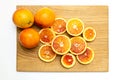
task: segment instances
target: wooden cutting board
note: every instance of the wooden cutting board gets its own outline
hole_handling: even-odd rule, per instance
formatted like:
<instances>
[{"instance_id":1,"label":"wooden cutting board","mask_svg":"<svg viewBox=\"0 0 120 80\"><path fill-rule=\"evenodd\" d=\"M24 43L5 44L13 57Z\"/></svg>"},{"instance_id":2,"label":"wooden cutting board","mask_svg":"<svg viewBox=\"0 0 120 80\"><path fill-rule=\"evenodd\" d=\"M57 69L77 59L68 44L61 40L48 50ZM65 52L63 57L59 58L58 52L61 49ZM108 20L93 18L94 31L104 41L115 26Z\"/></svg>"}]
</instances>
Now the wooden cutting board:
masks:
<instances>
[{"instance_id":1,"label":"wooden cutting board","mask_svg":"<svg viewBox=\"0 0 120 80\"><path fill-rule=\"evenodd\" d=\"M21 71L26 72L26 71L33 72L47 72L51 71L58 72L89 72L104 71L104 72L108 71L108 59L109 55L108 48L108 28L108 6L33 6L35 5L31 6L25 5L27 6L20 5L16 7L18 8L16 9L21 8L26 8L30 10L34 14L39 9L43 7L48 7L55 11L57 17L62 17L66 19L67 20L71 18L79 18L84 22L85 26L86 27L91 26L96 29L97 34L96 39L92 42L87 43L89 47L93 48L95 52L95 56L93 62L87 65L83 65L77 62L76 60L76 63L74 67L69 69L64 68L61 64L60 61L61 56L57 56L55 60L54 61L50 63L46 63L42 61L38 58L38 50L41 45L41 43L40 42L39 46L33 49L27 49L21 46L18 40L18 36L21 30L22 29L17 28L17 71ZM32 27L38 31L40 30L40 28L34 25Z\"/></svg>"}]
</instances>

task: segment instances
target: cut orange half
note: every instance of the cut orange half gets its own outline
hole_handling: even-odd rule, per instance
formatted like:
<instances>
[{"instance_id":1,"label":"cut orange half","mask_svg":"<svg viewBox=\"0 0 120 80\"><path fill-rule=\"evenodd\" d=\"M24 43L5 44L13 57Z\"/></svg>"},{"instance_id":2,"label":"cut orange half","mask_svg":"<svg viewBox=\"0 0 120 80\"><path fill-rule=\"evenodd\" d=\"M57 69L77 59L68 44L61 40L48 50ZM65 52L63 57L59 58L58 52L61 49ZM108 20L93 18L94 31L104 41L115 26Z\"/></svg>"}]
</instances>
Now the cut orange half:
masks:
<instances>
[{"instance_id":1,"label":"cut orange half","mask_svg":"<svg viewBox=\"0 0 120 80\"><path fill-rule=\"evenodd\" d=\"M68 33L69 34L73 36L77 36L81 34L83 32L84 28L84 24L80 19L76 18L71 18L73 19L69 19L66 25L66 29Z\"/></svg>"},{"instance_id":2,"label":"cut orange half","mask_svg":"<svg viewBox=\"0 0 120 80\"><path fill-rule=\"evenodd\" d=\"M44 28L42 29L41 29L39 33L40 39L41 42L44 43L50 44L52 40L55 36L54 32L49 28Z\"/></svg>"},{"instance_id":3,"label":"cut orange half","mask_svg":"<svg viewBox=\"0 0 120 80\"><path fill-rule=\"evenodd\" d=\"M38 53L39 57L42 61L49 62L53 61L55 59L56 55L56 54L52 49L50 45L42 45L39 49Z\"/></svg>"},{"instance_id":4,"label":"cut orange half","mask_svg":"<svg viewBox=\"0 0 120 80\"><path fill-rule=\"evenodd\" d=\"M63 34L66 30L66 20L63 18L56 18L54 22L51 27L52 30L57 34Z\"/></svg>"},{"instance_id":5,"label":"cut orange half","mask_svg":"<svg viewBox=\"0 0 120 80\"><path fill-rule=\"evenodd\" d=\"M57 35L52 41L51 45L54 52L60 55L62 55L67 54L70 49L71 45L71 44L69 39L70 38L65 35Z\"/></svg>"},{"instance_id":6,"label":"cut orange half","mask_svg":"<svg viewBox=\"0 0 120 80\"><path fill-rule=\"evenodd\" d=\"M62 65L66 68L70 68L74 66L76 62L75 56L72 54L68 53L68 54L63 55L61 59L61 61Z\"/></svg>"},{"instance_id":7,"label":"cut orange half","mask_svg":"<svg viewBox=\"0 0 120 80\"><path fill-rule=\"evenodd\" d=\"M71 47L70 52L75 55L77 55L81 54L86 50L87 44L85 40L81 37L72 37L70 41L71 41Z\"/></svg>"},{"instance_id":8,"label":"cut orange half","mask_svg":"<svg viewBox=\"0 0 120 80\"><path fill-rule=\"evenodd\" d=\"M94 40L96 36L96 32L94 28L90 27L89 27L85 28L85 29L83 33L83 38L87 41L93 41Z\"/></svg>"},{"instance_id":9,"label":"cut orange half","mask_svg":"<svg viewBox=\"0 0 120 80\"><path fill-rule=\"evenodd\" d=\"M94 57L94 51L89 47L87 47L85 52L82 54L76 56L78 61L82 64L87 64L91 63Z\"/></svg>"}]
</instances>

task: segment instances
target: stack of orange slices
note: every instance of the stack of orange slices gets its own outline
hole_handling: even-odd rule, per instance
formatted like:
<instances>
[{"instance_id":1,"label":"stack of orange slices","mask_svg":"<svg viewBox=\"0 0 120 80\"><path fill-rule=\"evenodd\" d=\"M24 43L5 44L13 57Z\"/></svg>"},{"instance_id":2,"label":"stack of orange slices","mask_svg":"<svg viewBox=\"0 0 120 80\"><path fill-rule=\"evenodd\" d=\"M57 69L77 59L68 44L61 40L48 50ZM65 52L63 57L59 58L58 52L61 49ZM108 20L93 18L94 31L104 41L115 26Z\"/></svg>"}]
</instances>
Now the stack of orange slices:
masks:
<instances>
[{"instance_id":1,"label":"stack of orange slices","mask_svg":"<svg viewBox=\"0 0 120 80\"><path fill-rule=\"evenodd\" d=\"M38 52L39 58L43 61L47 62L51 62L55 59L56 55L62 56L61 57L61 65L66 68L70 68L74 66L76 62L76 57L77 59L77 61L82 64L87 64L91 63L94 57L94 53L93 49L87 46L87 42L89 41L93 41L94 40L96 36L96 32L94 28L92 27L88 27L84 28L84 24L83 21L77 18L74 18L70 19L67 21L63 18L56 18L54 22L51 26L50 28L45 28L41 29L39 33L40 37L40 40L44 45L40 47Z\"/></svg>"}]
</instances>

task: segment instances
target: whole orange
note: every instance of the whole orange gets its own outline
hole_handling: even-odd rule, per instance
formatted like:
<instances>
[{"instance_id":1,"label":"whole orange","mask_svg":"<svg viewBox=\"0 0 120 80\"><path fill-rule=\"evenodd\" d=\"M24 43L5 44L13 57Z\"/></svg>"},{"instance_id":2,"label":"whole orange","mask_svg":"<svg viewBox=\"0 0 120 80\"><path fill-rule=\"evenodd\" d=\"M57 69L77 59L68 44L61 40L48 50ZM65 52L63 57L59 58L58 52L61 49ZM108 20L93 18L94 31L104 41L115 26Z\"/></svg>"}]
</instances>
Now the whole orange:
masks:
<instances>
[{"instance_id":1,"label":"whole orange","mask_svg":"<svg viewBox=\"0 0 120 80\"><path fill-rule=\"evenodd\" d=\"M23 47L28 48L32 48L36 47L39 43L40 39L39 37L39 33L35 30L32 28L26 28L28 29L24 29L24 30L20 32L19 37L19 41Z\"/></svg>"},{"instance_id":2,"label":"whole orange","mask_svg":"<svg viewBox=\"0 0 120 80\"><path fill-rule=\"evenodd\" d=\"M30 10L21 8L22 9L18 9L14 12L13 17L13 21L16 26L20 28L27 28L32 26L34 22L34 17L31 11Z\"/></svg>"},{"instance_id":3,"label":"whole orange","mask_svg":"<svg viewBox=\"0 0 120 80\"><path fill-rule=\"evenodd\" d=\"M35 16L34 14L35 23L43 28L47 28L51 26L53 23L55 19L55 14L52 9L50 9L46 7L45 7L43 8L42 8L36 12Z\"/></svg>"}]
</instances>

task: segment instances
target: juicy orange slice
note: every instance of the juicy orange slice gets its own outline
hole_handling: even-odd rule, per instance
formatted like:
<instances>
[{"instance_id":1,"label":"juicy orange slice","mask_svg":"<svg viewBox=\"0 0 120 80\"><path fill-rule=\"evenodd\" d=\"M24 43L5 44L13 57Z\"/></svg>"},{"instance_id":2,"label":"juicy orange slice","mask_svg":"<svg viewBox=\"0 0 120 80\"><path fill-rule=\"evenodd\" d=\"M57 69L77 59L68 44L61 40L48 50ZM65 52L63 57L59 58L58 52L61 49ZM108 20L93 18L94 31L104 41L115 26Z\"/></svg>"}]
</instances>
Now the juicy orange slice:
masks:
<instances>
[{"instance_id":1,"label":"juicy orange slice","mask_svg":"<svg viewBox=\"0 0 120 80\"><path fill-rule=\"evenodd\" d=\"M73 19L69 19L66 25L66 29L68 33L69 34L73 36L77 36L81 34L82 33L84 29L84 25L82 21L80 19L76 18L71 18Z\"/></svg>"},{"instance_id":2,"label":"juicy orange slice","mask_svg":"<svg viewBox=\"0 0 120 80\"><path fill-rule=\"evenodd\" d=\"M39 49L38 53L39 57L42 61L49 62L53 61L55 59L56 55L56 52L55 54L50 45L42 45Z\"/></svg>"},{"instance_id":3,"label":"juicy orange slice","mask_svg":"<svg viewBox=\"0 0 120 80\"><path fill-rule=\"evenodd\" d=\"M94 40L96 36L96 32L94 28L90 27L89 27L85 28L85 29L83 33L83 38L87 41L93 41Z\"/></svg>"},{"instance_id":4,"label":"juicy orange slice","mask_svg":"<svg viewBox=\"0 0 120 80\"><path fill-rule=\"evenodd\" d=\"M54 32L49 28L45 28L41 29L39 33L40 37L40 41L43 43L45 43L50 44L52 40L55 36Z\"/></svg>"},{"instance_id":5,"label":"juicy orange slice","mask_svg":"<svg viewBox=\"0 0 120 80\"><path fill-rule=\"evenodd\" d=\"M78 55L83 53L86 49L87 45L85 40L81 37L72 37L70 41L71 41L71 47L70 52L75 55Z\"/></svg>"},{"instance_id":6,"label":"juicy orange slice","mask_svg":"<svg viewBox=\"0 0 120 80\"><path fill-rule=\"evenodd\" d=\"M82 64L87 64L91 63L94 57L94 51L89 47L87 47L85 52L82 54L76 56L78 61Z\"/></svg>"},{"instance_id":7,"label":"juicy orange slice","mask_svg":"<svg viewBox=\"0 0 120 80\"><path fill-rule=\"evenodd\" d=\"M69 39L70 38L65 35L57 35L52 41L51 45L54 52L60 55L67 54L70 49L71 45L71 44Z\"/></svg>"},{"instance_id":8,"label":"juicy orange slice","mask_svg":"<svg viewBox=\"0 0 120 80\"><path fill-rule=\"evenodd\" d=\"M61 59L61 61L62 65L66 68L70 68L74 66L76 62L75 56L72 54L68 53L68 54L63 55Z\"/></svg>"},{"instance_id":9,"label":"juicy orange slice","mask_svg":"<svg viewBox=\"0 0 120 80\"><path fill-rule=\"evenodd\" d=\"M63 18L56 18L52 26L51 27L52 30L57 34L63 34L66 30L66 20Z\"/></svg>"}]
</instances>

